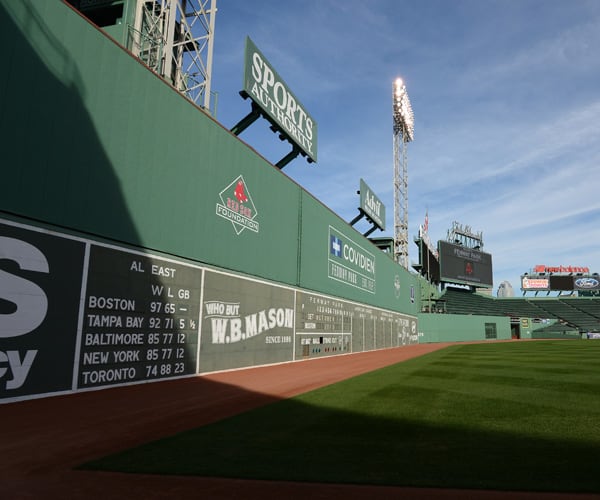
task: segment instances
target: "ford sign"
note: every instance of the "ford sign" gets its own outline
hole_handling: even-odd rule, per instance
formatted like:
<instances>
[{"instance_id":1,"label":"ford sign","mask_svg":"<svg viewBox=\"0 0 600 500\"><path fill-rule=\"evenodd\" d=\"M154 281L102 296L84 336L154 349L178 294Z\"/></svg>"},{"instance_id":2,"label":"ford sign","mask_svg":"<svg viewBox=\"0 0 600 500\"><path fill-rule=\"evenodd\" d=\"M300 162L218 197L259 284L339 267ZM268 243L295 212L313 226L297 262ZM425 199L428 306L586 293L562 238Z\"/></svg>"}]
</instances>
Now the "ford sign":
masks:
<instances>
[{"instance_id":1,"label":"ford sign","mask_svg":"<svg viewBox=\"0 0 600 500\"><path fill-rule=\"evenodd\" d=\"M594 289L599 287L600 285L600 281L595 278L587 277L585 278L579 278L575 280L575 286L579 288L586 289Z\"/></svg>"}]
</instances>

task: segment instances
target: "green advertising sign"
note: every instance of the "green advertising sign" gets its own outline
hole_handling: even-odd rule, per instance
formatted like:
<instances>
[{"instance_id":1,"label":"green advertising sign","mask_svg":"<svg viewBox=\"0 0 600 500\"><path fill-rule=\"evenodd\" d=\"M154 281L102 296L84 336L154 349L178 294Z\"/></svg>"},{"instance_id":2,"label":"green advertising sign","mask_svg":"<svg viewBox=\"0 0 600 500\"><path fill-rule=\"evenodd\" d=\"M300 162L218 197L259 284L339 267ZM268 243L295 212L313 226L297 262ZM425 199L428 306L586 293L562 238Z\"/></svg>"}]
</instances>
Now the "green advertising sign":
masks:
<instances>
[{"instance_id":1,"label":"green advertising sign","mask_svg":"<svg viewBox=\"0 0 600 500\"><path fill-rule=\"evenodd\" d=\"M367 217L371 219L376 226L381 230L385 230L385 206L372 191L365 181L361 177L360 182L360 209L364 212Z\"/></svg>"},{"instance_id":2,"label":"green advertising sign","mask_svg":"<svg viewBox=\"0 0 600 500\"><path fill-rule=\"evenodd\" d=\"M336 280L371 293L375 293L376 278L375 255L367 250L340 231L329 225L329 233L328 272L329 278Z\"/></svg>"},{"instance_id":3,"label":"green advertising sign","mask_svg":"<svg viewBox=\"0 0 600 500\"><path fill-rule=\"evenodd\" d=\"M315 162L317 161L317 124L307 112L304 107L290 90L287 85L270 64L248 36L246 40L244 77L244 85L243 89L251 98L268 116L274 125L287 136L290 141L295 144L310 158Z\"/></svg>"}]
</instances>

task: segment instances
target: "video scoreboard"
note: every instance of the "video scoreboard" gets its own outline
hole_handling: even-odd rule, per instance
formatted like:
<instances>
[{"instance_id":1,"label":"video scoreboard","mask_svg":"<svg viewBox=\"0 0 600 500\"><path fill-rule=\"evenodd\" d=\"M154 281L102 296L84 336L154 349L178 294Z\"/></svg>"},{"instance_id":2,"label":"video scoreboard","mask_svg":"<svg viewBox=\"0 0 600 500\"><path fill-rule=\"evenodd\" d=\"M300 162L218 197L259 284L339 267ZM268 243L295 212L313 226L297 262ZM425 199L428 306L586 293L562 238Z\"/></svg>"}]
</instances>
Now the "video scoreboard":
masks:
<instances>
[{"instance_id":1,"label":"video scoreboard","mask_svg":"<svg viewBox=\"0 0 600 500\"><path fill-rule=\"evenodd\" d=\"M468 285L485 288L493 287L492 258L491 254L461 245L451 243L441 240L438 243L438 249L440 265L440 275L441 281Z\"/></svg>"}]
</instances>

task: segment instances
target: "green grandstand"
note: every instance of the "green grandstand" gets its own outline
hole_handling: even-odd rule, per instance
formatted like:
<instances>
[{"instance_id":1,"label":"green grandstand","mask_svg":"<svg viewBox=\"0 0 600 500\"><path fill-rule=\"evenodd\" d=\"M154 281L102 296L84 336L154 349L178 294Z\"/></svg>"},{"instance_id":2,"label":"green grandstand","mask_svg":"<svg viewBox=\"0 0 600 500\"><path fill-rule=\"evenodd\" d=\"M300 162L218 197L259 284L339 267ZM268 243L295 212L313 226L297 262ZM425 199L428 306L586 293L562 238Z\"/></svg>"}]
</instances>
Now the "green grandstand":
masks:
<instances>
[{"instance_id":1,"label":"green grandstand","mask_svg":"<svg viewBox=\"0 0 600 500\"><path fill-rule=\"evenodd\" d=\"M550 338L554 337L555 332L576 332L580 335L590 332L600 332L600 299L589 297L571 297L567 298L559 297L531 298L526 297L512 298L498 298L464 289L451 287L447 287L439 296L436 301L436 311L448 314L490 316L507 316L511 318L511 322L518 323L523 319L527 319L536 324L543 325L537 331L539 335L544 332L551 333Z\"/></svg>"}]
</instances>

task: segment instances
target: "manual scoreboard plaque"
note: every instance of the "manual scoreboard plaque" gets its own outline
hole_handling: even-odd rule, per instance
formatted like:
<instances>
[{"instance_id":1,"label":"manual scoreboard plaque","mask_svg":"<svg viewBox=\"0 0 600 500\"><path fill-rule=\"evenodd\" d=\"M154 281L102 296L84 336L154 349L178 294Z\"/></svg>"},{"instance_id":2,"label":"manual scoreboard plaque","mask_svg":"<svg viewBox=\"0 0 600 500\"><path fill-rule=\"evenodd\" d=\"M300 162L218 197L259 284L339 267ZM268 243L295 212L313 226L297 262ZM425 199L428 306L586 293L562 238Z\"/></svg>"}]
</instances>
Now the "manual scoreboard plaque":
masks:
<instances>
[{"instance_id":1,"label":"manual scoreboard plaque","mask_svg":"<svg viewBox=\"0 0 600 500\"><path fill-rule=\"evenodd\" d=\"M111 248L92 245L91 249L81 335L78 380L78 388L127 383L195 374L198 344L198 329L200 294L202 270L192 266Z\"/></svg>"},{"instance_id":2,"label":"manual scoreboard plaque","mask_svg":"<svg viewBox=\"0 0 600 500\"><path fill-rule=\"evenodd\" d=\"M336 298L299 291L296 295L296 321L295 352L296 359L303 359L394 347L418 343L417 319L413 316L381 309Z\"/></svg>"}]
</instances>

